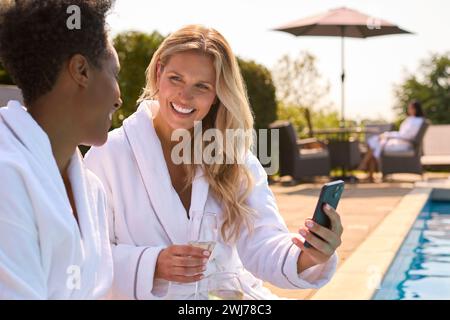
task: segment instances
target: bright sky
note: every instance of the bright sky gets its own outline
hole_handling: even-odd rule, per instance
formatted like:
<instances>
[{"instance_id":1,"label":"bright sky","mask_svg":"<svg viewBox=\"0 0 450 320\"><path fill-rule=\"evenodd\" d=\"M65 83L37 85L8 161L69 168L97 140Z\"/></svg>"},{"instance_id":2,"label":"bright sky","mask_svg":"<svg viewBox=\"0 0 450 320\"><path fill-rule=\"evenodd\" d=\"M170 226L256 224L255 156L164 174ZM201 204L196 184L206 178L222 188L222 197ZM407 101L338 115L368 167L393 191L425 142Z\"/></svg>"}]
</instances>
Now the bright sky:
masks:
<instances>
[{"instance_id":1,"label":"bright sky","mask_svg":"<svg viewBox=\"0 0 450 320\"><path fill-rule=\"evenodd\" d=\"M403 81L407 71L412 72L416 71L421 59L428 57L431 52L444 53L450 51L450 1L446 0L242 0L150 0L117 0L114 11L108 20L113 33L129 30L137 30L148 32L156 30L165 35L187 24L198 23L213 27L225 36L236 54L242 58L251 59L271 69L283 54L297 55L300 50L307 50L317 57L319 71L331 84L330 100L334 103L336 110L340 110L340 81L341 63L340 38L328 37L297 37L283 32L271 31L271 29L291 21L326 11L335 8L345 6L369 15L389 21L404 29L416 33L412 35L393 35L363 39L345 38L346 78L346 116L355 119L379 117L391 120L394 115L392 108L395 99L392 85Z\"/></svg>"}]
</instances>

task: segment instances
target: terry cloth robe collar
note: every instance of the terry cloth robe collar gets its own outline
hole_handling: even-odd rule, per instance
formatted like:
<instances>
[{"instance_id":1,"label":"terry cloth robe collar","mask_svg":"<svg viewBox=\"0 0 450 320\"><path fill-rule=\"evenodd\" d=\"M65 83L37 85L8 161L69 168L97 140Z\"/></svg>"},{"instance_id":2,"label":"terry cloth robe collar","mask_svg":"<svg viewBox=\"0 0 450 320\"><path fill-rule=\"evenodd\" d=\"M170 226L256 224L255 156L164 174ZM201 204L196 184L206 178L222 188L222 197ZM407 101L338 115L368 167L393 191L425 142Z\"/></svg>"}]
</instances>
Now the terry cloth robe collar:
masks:
<instances>
[{"instance_id":1,"label":"terry cloth robe collar","mask_svg":"<svg viewBox=\"0 0 450 320\"><path fill-rule=\"evenodd\" d=\"M187 230L189 221L187 218L187 213L177 193L173 187L170 176L163 153L161 144L153 125L153 120L159 109L158 101L151 101L145 100L139 106L137 112L124 121L123 128L138 166L142 180L154 211L167 236L173 244L186 244L188 240ZM191 199L191 205L189 211L189 216L192 220L194 214L198 219L198 212L203 212L208 195L209 185L206 180L201 169L197 168L192 186Z\"/></svg>"},{"instance_id":2,"label":"terry cloth robe collar","mask_svg":"<svg viewBox=\"0 0 450 320\"><path fill-rule=\"evenodd\" d=\"M47 135L20 103L16 101L10 101L7 106L1 112L1 116L8 127L14 135L21 143L21 148L33 158L41 169L34 174L39 174L42 187L47 193L55 196L51 198L55 208L59 208L60 214L60 222L70 230L77 230L81 240L80 247L83 264L81 270L80 290L74 290L72 298L81 297L85 298L91 296L90 292L93 288L88 285L83 286L82 283L95 283L96 268L100 258L101 245L98 231L98 221L97 212L92 204L94 200L89 182L84 173L87 169L84 166L81 153L77 149L71 158L68 169L68 174L72 188L80 226L77 225L63 181L52 152L50 141Z\"/></svg>"}]
</instances>

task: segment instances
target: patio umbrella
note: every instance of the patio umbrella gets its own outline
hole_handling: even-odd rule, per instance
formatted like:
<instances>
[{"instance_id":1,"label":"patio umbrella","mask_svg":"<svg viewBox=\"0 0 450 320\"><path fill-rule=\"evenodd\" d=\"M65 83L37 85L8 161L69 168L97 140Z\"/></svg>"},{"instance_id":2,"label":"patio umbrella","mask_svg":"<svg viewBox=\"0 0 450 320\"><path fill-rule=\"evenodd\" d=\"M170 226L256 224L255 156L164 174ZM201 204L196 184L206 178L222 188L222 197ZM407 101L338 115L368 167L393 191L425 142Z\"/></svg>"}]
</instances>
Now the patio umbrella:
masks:
<instances>
[{"instance_id":1,"label":"patio umbrella","mask_svg":"<svg viewBox=\"0 0 450 320\"><path fill-rule=\"evenodd\" d=\"M407 34L411 33L387 21L370 16L348 8L342 7L314 16L294 21L273 30L287 32L297 36L332 36L341 37L341 63L342 67L341 80L341 125L344 125L345 98L344 91L345 74L344 63L344 37L363 38L393 34Z\"/></svg>"}]
</instances>

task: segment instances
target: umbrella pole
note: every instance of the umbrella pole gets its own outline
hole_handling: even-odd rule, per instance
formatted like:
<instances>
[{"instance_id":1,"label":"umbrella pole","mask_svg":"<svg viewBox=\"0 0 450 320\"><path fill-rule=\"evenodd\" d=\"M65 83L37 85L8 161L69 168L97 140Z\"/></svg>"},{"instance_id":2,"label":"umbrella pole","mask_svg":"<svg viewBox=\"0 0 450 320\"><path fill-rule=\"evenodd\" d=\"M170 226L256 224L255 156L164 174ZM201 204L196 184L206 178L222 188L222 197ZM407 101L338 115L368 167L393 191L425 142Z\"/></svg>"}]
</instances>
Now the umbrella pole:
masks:
<instances>
[{"instance_id":1,"label":"umbrella pole","mask_svg":"<svg viewBox=\"0 0 450 320\"><path fill-rule=\"evenodd\" d=\"M344 115L345 107L345 79L344 58L344 41L345 27L341 25L341 127L345 127L345 119Z\"/></svg>"}]
</instances>

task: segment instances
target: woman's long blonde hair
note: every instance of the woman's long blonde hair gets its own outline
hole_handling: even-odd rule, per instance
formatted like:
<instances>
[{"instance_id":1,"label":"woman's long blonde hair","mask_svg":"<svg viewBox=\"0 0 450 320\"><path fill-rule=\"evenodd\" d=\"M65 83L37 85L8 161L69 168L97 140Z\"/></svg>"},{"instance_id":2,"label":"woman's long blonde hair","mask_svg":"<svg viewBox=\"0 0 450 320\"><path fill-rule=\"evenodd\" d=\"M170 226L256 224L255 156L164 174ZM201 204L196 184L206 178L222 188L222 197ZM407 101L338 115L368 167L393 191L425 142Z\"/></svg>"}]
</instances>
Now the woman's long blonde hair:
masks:
<instances>
[{"instance_id":1,"label":"woman's long blonde hair","mask_svg":"<svg viewBox=\"0 0 450 320\"><path fill-rule=\"evenodd\" d=\"M158 95L157 80L157 70L158 62L165 66L173 54L195 50L208 55L213 58L216 75L216 100L207 116L202 121L203 132L208 129L213 128L220 130L224 139L222 146L226 146L226 129L243 130L247 133L253 130L253 117L248 100L244 83L237 61L226 40L218 31L198 25L189 25L173 33L166 38L155 53L146 71L146 86L138 101L154 99ZM213 193L221 205L224 212L224 218L221 230L222 237L227 241L234 241L241 230L243 224L251 231L251 221L255 214L246 202L253 186L252 176L246 167L238 157L249 152L253 142L252 134L244 134L243 143L236 145L230 150L223 150L224 157L233 160L218 164L202 164L205 176ZM191 184L195 175L195 164L187 165L187 185ZM203 142L203 148L207 144Z\"/></svg>"}]
</instances>

